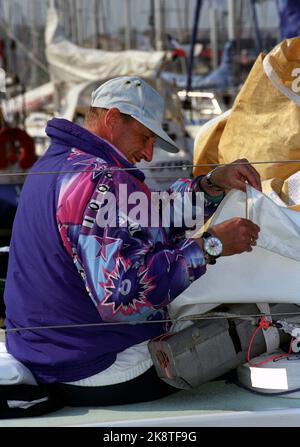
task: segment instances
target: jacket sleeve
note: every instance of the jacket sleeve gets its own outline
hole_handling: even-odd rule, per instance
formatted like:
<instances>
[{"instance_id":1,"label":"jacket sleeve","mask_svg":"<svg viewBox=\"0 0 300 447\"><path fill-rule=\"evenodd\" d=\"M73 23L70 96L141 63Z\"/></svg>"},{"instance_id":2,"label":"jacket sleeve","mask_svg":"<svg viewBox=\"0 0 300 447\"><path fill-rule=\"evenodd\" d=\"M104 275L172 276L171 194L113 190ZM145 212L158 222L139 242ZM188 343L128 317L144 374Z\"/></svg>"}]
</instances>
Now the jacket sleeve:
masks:
<instances>
[{"instance_id":1,"label":"jacket sleeve","mask_svg":"<svg viewBox=\"0 0 300 447\"><path fill-rule=\"evenodd\" d=\"M191 215L196 216L198 207L196 199L196 194L203 193L203 202L201 202L200 214L204 224L211 216L212 216L223 199L225 195L224 193L216 197L209 196L200 186L200 181L203 176L199 176L192 179L187 179L185 178L179 179L169 187L168 194L180 194L182 197L186 192L190 193L188 200L189 201L190 213ZM170 231L174 239L179 239L185 237L185 232L192 229L183 223L179 227L175 225L176 213L176 209L172 214L173 220L170 226Z\"/></svg>"},{"instance_id":2,"label":"jacket sleeve","mask_svg":"<svg viewBox=\"0 0 300 447\"><path fill-rule=\"evenodd\" d=\"M125 226L115 226L108 222L102 222L103 215L100 211L99 204L104 203L104 195L107 197L117 196L116 187L113 178L100 178L90 200L83 213L81 226L72 229L69 225L67 238L70 245L74 262L85 283L86 289L97 308L101 318L105 321L119 321L138 320L149 318L154 311L167 305L196 279L205 273L206 269L202 252L198 245L191 239L185 239L175 244L170 242L161 228L143 227L133 222Z\"/></svg>"}]
</instances>

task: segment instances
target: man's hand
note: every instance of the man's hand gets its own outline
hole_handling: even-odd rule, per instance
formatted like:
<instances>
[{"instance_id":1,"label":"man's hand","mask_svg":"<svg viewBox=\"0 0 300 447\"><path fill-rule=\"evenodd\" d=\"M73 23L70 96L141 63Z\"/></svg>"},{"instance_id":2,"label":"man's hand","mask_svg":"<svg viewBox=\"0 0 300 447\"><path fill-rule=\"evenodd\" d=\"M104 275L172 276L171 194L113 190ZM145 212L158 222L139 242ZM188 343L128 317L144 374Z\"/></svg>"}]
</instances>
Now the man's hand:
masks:
<instances>
[{"instance_id":1,"label":"man's hand","mask_svg":"<svg viewBox=\"0 0 300 447\"><path fill-rule=\"evenodd\" d=\"M256 245L260 229L255 223L245 218L235 217L208 228L208 231L214 236L218 237L222 241L223 248L221 256L230 256L235 254L239 254L246 251L250 252L252 251L252 247ZM203 251L204 242L202 238L195 239L195 240Z\"/></svg>"},{"instance_id":2,"label":"man's hand","mask_svg":"<svg viewBox=\"0 0 300 447\"><path fill-rule=\"evenodd\" d=\"M215 169L211 177L213 184L225 190L236 189L246 192L246 182L253 187L258 190L262 191L260 176L256 169L251 165L247 159L239 159L225 166L221 166ZM204 177L201 181L201 185L206 192L211 195L216 195L218 194L215 192L211 194L211 189L207 183Z\"/></svg>"},{"instance_id":3,"label":"man's hand","mask_svg":"<svg viewBox=\"0 0 300 447\"><path fill-rule=\"evenodd\" d=\"M257 225L248 219L236 217L237 218L232 218L221 223L213 226L207 230L213 235L214 235L220 239L223 245L223 250L221 256L228 256L241 253L247 251L252 251L252 246L256 246L256 241L258 237L260 229Z\"/></svg>"}]
</instances>

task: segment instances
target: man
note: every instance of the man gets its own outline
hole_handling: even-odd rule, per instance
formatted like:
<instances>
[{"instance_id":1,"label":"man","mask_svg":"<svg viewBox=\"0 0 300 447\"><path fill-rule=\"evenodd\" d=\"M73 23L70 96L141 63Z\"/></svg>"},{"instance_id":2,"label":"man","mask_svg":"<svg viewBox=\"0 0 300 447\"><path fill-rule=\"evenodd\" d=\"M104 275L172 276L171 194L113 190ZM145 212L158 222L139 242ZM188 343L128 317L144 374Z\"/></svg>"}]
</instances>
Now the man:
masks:
<instances>
[{"instance_id":1,"label":"man","mask_svg":"<svg viewBox=\"0 0 300 447\"><path fill-rule=\"evenodd\" d=\"M214 263L219 255L230 255L253 249L260 229L247 219L232 219L210 229L210 234L198 239L186 239L184 229L140 226L132 219L121 225L127 214L118 213L118 223L103 225L106 216L101 213L108 197L116 197L116 203L122 201L120 186L126 187L127 195L139 191L149 197L150 191L144 183L144 175L133 165L142 159L152 161L154 142L168 150L177 151L175 144L161 128L163 101L159 94L140 78L134 76L113 79L100 86L92 95L92 106L87 115L85 129L66 120L54 119L48 122L46 131L52 142L46 153L34 166L24 185L13 229L5 297L7 311L6 328L31 328L7 333L7 351L28 367L40 383L57 383L68 405L108 405L151 400L177 391L157 378L147 347L147 342L165 331L166 306L196 279L206 272L206 263ZM219 168L210 175L192 180L177 181L169 190L179 192L204 190L206 194L205 216L209 217L215 210L224 195L223 190L232 188L245 189L245 180L260 190L260 179L255 169L244 160L244 164L234 164Z\"/></svg>"}]
</instances>

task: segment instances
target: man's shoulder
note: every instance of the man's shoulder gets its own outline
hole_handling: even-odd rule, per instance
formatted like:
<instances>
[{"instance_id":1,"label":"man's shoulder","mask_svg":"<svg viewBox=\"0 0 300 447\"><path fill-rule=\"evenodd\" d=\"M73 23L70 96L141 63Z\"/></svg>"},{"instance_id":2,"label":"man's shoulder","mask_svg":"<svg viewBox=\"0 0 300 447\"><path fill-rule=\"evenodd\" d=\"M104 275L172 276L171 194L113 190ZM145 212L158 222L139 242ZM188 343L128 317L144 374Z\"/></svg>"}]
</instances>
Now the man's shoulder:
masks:
<instances>
[{"instance_id":1,"label":"man's shoulder","mask_svg":"<svg viewBox=\"0 0 300 447\"><path fill-rule=\"evenodd\" d=\"M108 165L107 161L103 158L95 155L89 152L76 147L70 147L67 157L67 161L76 164L84 160L88 163L100 163L104 165Z\"/></svg>"}]
</instances>

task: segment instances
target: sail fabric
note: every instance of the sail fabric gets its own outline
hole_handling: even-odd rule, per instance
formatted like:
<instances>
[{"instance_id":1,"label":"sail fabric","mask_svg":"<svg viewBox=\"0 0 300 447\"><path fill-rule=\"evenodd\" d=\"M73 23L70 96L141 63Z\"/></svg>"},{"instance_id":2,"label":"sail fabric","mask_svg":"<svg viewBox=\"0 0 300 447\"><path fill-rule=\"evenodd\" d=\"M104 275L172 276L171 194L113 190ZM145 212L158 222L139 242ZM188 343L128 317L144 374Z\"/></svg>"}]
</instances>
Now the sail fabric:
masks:
<instances>
[{"instance_id":1,"label":"sail fabric","mask_svg":"<svg viewBox=\"0 0 300 447\"><path fill-rule=\"evenodd\" d=\"M201 127L196 136L194 143L194 164L199 166L194 167L193 171L194 175L206 174L212 170L213 166L201 166L202 164L207 165L219 164L218 146L228 120L231 110L230 108L229 110L210 120Z\"/></svg>"},{"instance_id":2,"label":"sail fabric","mask_svg":"<svg viewBox=\"0 0 300 447\"><path fill-rule=\"evenodd\" d=\"M246 158L252 162L266 162L279 161L279 163L263 163L256 166L263 180L275 178L285 180L300 169L300 67L300 36L282 41L266 55L260 53L233 105L231 112L227 115L220 116L218 121L209 126L196 137L194 149L194 164L200 164L209 162L228 163L240 158ZM195 167L194 176L205 172L201 167ZM295 163L286 163L287 160L299 160Z\"/></svg>"},{"instance_id":3,"label":"sail fabric","mask_svg":"<svg viewBox=\"0 0 300 447\"><path fill-rule=\"evenodd\" d=\"M218 259L215 265L208 266L206 274L194 283L172 302L169 308L172 318L202 313L203 304L234 303L300 303L300 213L278 205L264 194L249 186L246 193L234 190L227 195L215 214L211 224L216 224L233 217L248 217L260 226L261 230L257 244L253 251Z\"/></svg>"}]
</instances>

